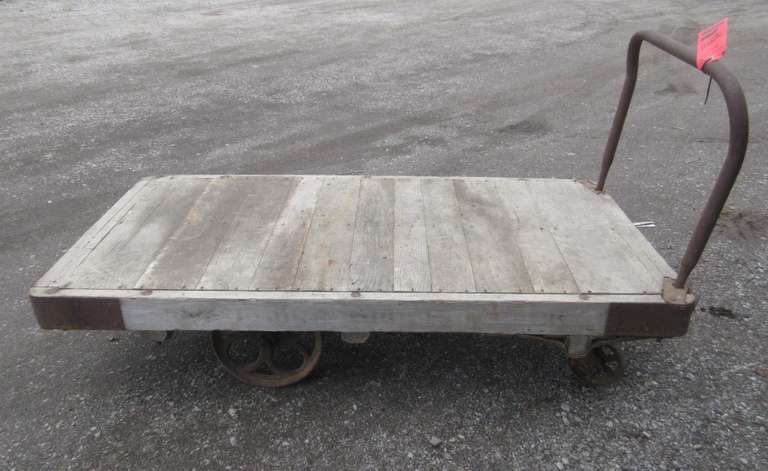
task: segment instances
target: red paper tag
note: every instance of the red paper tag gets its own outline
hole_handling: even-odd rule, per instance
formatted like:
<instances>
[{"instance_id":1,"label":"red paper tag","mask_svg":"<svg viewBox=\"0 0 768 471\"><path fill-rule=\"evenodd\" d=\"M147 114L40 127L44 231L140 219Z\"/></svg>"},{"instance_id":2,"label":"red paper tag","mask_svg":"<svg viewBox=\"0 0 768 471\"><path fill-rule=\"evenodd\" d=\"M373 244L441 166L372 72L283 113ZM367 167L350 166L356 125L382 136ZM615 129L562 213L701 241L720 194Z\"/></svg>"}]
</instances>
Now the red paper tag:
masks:
<instances>
[{"instance_id":1,"label":"red paper tag","mask_svg":"<svg viewBox=\"0 0 768 471\"><path fill-rule=\"evenodd\" d=\"M717 23L699 32L698 36L696 60L696 67L701 70L705 63L718 60L725 55L727 47L728 17L727 17Z\"/></svg>"}]
</instances>

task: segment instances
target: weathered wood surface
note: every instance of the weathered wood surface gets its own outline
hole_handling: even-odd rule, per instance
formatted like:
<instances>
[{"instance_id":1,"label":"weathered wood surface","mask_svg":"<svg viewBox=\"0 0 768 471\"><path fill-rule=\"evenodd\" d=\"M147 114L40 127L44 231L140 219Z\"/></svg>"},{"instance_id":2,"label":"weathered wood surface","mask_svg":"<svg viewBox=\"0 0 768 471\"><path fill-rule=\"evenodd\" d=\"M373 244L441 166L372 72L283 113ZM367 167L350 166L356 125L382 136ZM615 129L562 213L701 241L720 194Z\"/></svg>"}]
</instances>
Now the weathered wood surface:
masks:
<instances>
[{"instance_id":1,"label":"weathered wood surface","mask_svg":"<svg viewBox=\"0 0 768 471\"><path fill-rule=\"evenodd\" d=\"M660 295L608 295L381 292L284 292L173 290L96 290L32 288L31 293L39 320L49 328L80 328L146 330L298 330L354 332L460 332L545 335L618 335L675 336L684 334L687 323L687 313L665 303ZM641 329L623 322L616 322L615 316L636 318L641 310L647 310L656 322L640 323ZM78 317L75 309L86 310L91 317Z\"/></svg>"},{"instance_id":2,"label":"weathered wood surface","mask_svg":"<svg viewBox=\"0 0 768 471\"><path fill-rule=\"evenodd\" d=\"M426 233L426 223L421 192L421 183L419 179L398 179L395 183L394 267L394 291L400 291L427 292L431 291L431 274Z\"/></svg>"},{"instance_id":3,"label":"weathered wood surface","mask_svg":"<svg viewBox=\"0 0 768 471\"><path fill-rule=\"evenodd\" d=\"M449 179L423 179L421 183L422 191L422 205L426 220L427 243L433 292L476 292L472 265L465 232L461 219L461 214L454 188L453 181Z\"/></svg>"},{"instance_id":4,"label":"weathered wood surface","mask_svg":"<svg viewBox=\"0 0 768 471\"><path fill-rule=\"evenodd\" d=\"M132 207L105 230L106 234L77 265L64 274L56 286L99 288L104 287L128 289L134 288L144 272L154 260L172 234L179 229L180 224L210 181L202 179L175 178L171 177L152 182L140 191Z\"/></svg>"},{"instance_id":5,"label":"weathered wood surface","mask_svg":"<svg viewBox=\"0 0 768 471\"><path fill-rule=\"evenodd\" d=\"M35 286L87 290L161 290L275 292L331 292L561 294L659 294L663 277L675 273L607 195L594 193L580 183L571 180L474 178L321 176L178 176L142 180L105 214Z\"/></svg>"}]
</instances>

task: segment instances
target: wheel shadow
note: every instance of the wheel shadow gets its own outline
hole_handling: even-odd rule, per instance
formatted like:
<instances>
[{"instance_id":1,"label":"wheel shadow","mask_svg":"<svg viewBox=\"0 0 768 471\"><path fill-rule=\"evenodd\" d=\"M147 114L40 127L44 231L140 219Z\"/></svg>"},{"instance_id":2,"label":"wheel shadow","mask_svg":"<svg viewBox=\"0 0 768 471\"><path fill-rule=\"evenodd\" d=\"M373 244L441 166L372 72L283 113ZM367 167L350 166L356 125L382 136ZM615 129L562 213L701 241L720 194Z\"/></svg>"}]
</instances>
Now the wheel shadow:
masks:
<instances>
[{"instance_id":1,"label":"wheel shadow","mask_svg":"<svg viewBox=\"0 0 768 471\"><path fill-rule=\"evenodd\" d=\"M101 356L81 378L82 387L104 391L117 390L129 396L166 398L173 402L226 399L233 400L263 396L278 399L319 397L352 398L373 387L395 402L402 396L399 391L408 390L427 397L434 396L459 398L479 391L500 393L522 399L531 395L547 396L586 390L571 374L564 352L553 344L528 337L464 334L374 333L364 344L349 344L342 341L337 333L324 333L322 353L318 366L307 378L294 385L277 389L261 388L239 382L220 365L211 348L207 332L181 332L168 341L158 344L132 333L121 333L122 348ZM594 390L614 390L618 385ZM105 372L109 373L110 381L105 381Z\"/></svg>"}]
</instances>

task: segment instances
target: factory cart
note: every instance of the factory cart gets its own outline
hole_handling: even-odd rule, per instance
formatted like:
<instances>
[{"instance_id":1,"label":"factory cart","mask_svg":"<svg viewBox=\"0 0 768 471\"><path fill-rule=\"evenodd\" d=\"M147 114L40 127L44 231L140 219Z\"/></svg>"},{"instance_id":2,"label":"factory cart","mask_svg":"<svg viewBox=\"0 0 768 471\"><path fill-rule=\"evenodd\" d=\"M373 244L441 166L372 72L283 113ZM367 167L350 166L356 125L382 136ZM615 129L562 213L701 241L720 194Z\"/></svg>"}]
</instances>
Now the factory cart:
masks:
<instances>
[{"instance_id":1,"label":"factory cart","mask_svg":"<svg viewBox=\"0 0 768 471\"><path fill-rule=\"evenodd\" d=\"M721 62L708 63L702 70L719 84L727 104L730 121L730 144L725 162L676 274L606 192L605 183L618 143L635 84L641 43L645 41L694 66L696 51L654 32L639 32L631 39L627 61L627 76L596 184L570 180L513 178L229 175L182 175L143 179L125 194L30 290L31 302L39 325L45 329L95 329L153 331L210 331L211 345L225 368L241 381L261 386L285 386L305 378L319 362L323 332L339 332L346 341L364 342L370 332L441 332L531 336L563 345L576 378L591 385L616 382L624 371L617 341L685 335L696 299L685 284L709 238L741 166L748 140L747 106L739 84Z\"/></svg>"}]
</instances>

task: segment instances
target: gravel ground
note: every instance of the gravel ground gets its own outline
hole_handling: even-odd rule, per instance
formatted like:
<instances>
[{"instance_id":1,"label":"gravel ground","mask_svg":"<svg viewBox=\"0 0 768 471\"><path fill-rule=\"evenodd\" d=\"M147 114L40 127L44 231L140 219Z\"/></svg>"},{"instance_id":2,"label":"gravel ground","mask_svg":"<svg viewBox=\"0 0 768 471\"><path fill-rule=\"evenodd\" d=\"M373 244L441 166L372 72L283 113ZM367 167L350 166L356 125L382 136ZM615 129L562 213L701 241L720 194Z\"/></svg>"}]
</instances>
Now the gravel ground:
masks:
<instances>
[{"instance_id":1,"label":"gravel ground","mask_svg":"<svg viewBox=\"0 0 768 471\"><path fill-rule=\"evenodd\" d=\"M767 121L768 113L768 4L764 1L555 1L507 0L387 2L360 0L271 1L32 1L0 0L0 196L0 469L566 469L768 469L768 204ZM26 298L27 288L133 183L142 176L175 173L332 173L595 177L623 76L625 46L632 31L657 29L691 44L698 29L727 15L732 25L727 62L742 81L751 109L752 137L746 164L717 231L691 281L701 298L688 337L626 345L627 375L623 384L599 389L582 388L571 378L560 350L530 339L464 335L374 335L368 343L353 347L329 335L321 363L311 379L288 389L265 391L242 385L229 378L210 354L205 333L184 333L159 346L133 333L39 331ZM703 107L706 78L647 46L635 100L608 190L634 220L655 220L657 227L643 231L675 267L727 147L727 122L718 90Z\"/></svg>"}]
</instances>

